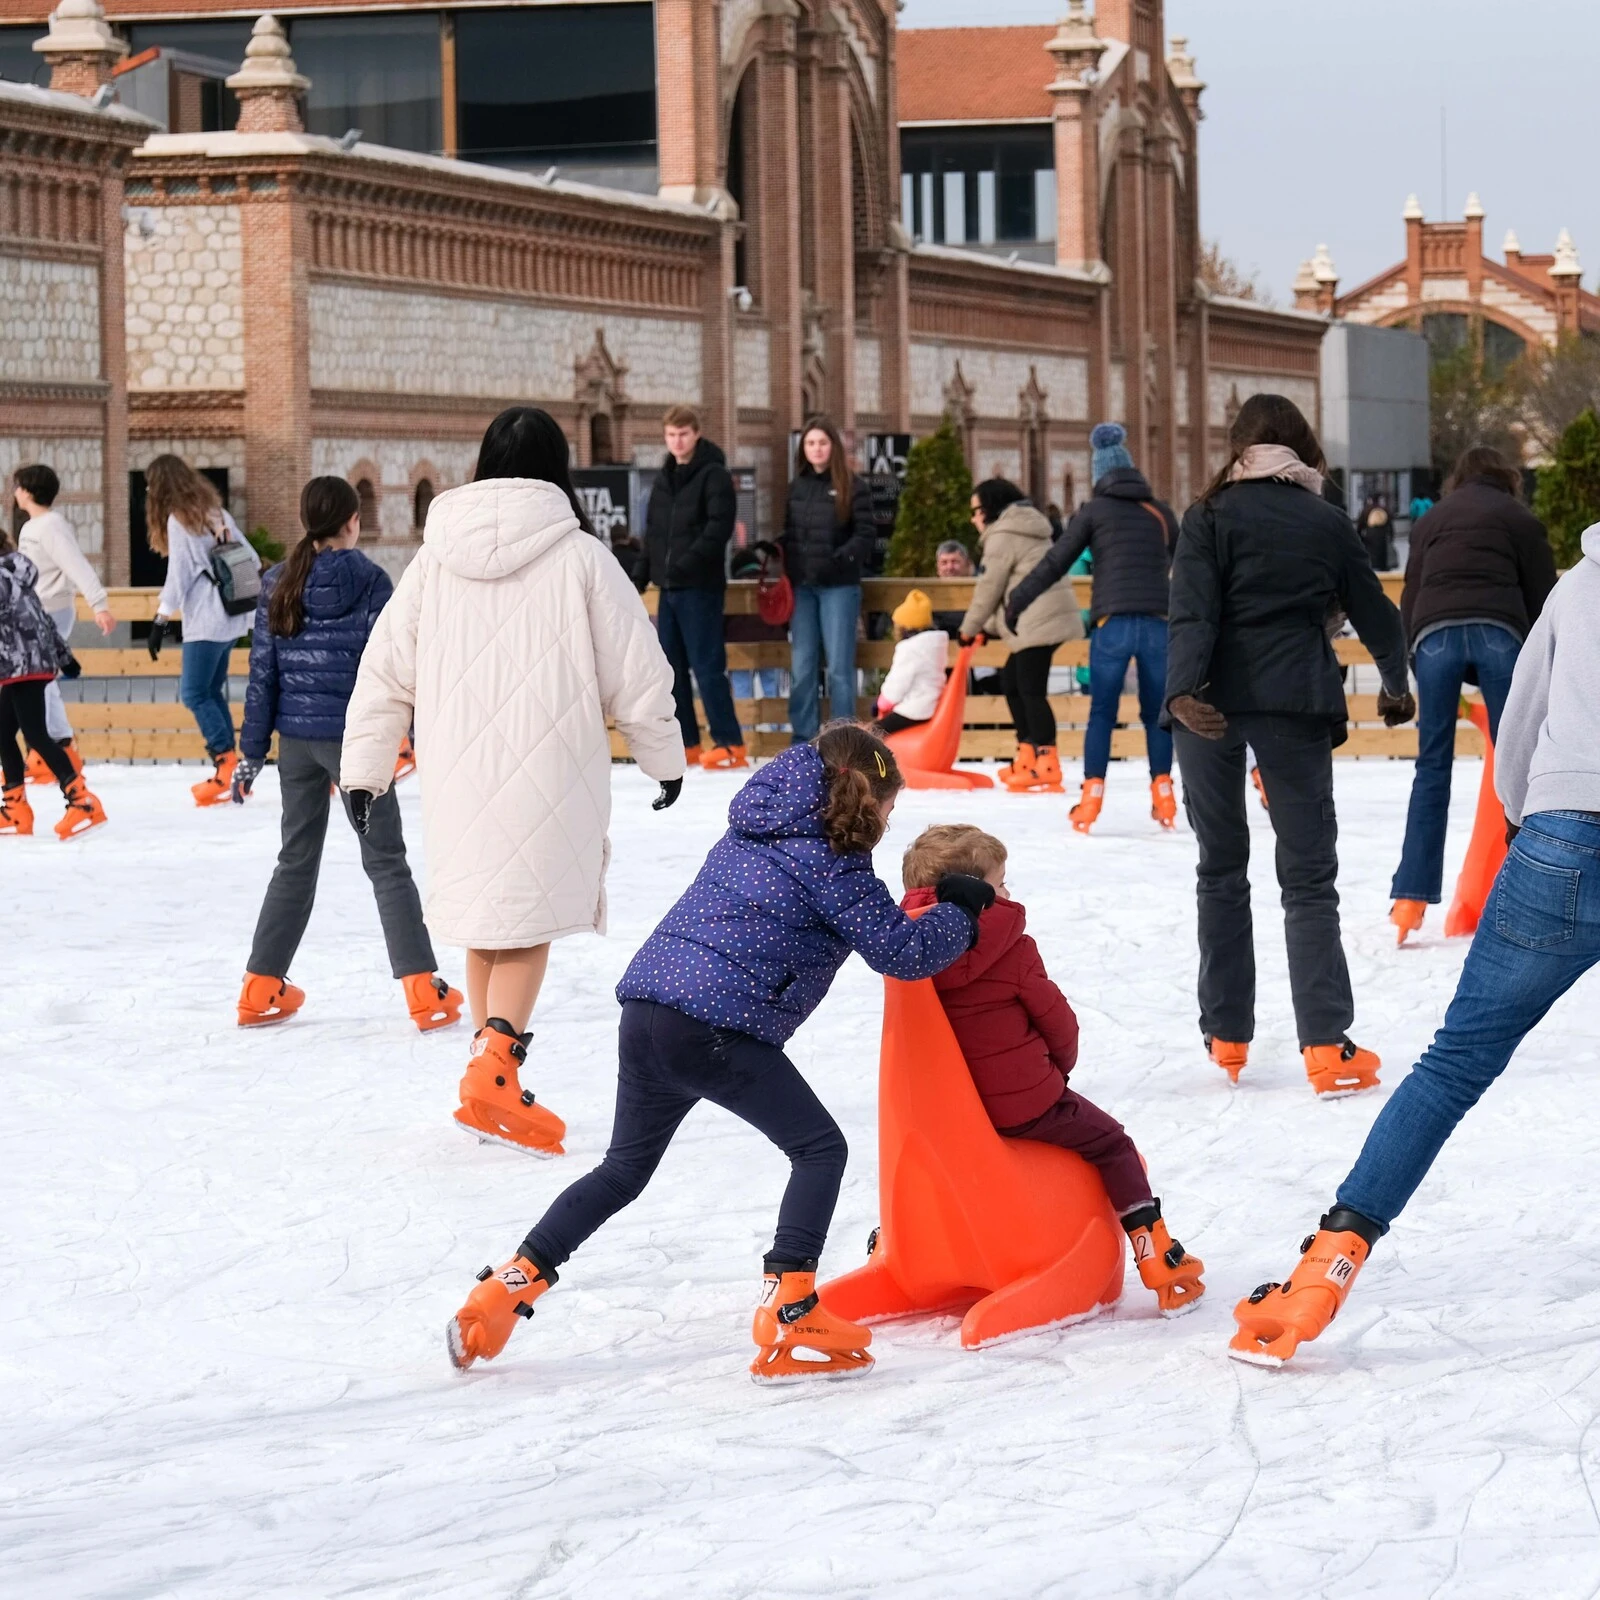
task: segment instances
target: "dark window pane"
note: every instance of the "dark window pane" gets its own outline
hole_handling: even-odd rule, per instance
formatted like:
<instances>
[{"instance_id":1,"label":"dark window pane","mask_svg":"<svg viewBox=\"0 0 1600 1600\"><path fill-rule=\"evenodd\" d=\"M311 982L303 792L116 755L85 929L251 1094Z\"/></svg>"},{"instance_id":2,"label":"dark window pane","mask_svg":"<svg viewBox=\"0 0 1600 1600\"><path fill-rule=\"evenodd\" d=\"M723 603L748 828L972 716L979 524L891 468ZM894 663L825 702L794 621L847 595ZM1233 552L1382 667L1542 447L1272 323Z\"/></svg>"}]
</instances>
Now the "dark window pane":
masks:
<instances>
[{"instance_id":1,"label":"dark window pane","mask_svg":"<svg viewBox=\"0 0 1600 1600\"><path fill-rule=\"evenodd\" d=\"M46 30L36 27L0 27L0 77L14 82L44 84L48 82L49 69L43 58L32 51L31 46L34 41L44 36Z\"/></svg>"},{"instance_id":2,"label":"dark window pane","mask_svg":"<svg viewBox=\"0 0 1600 1600\"><path fill-rule=\"evenodd\" d=\"M152 23L131 25L127 30L131 54L137 54L152 46L161 46L208 58L230 74L239 70L243 63L253 24L250 20L234 21Z\"/></svg>"},{"instance_id":3,"label":"dark window pane","mask_svg":"<svg viewBox=\"0 0 1600 1600\"><path fill-rule=\"evenodd\" d=\"M1484 324L1484 362L1491 372L1498 373L1522 356L1526 348L1525 341L1513 331L1499 324L1486 320Z\"/></svg>"},{"instance_id":4,"label":"dark window pane","mask_svg":"<svg viewBox=\"0 0 1600 1600\"><path fill-rule=\"evenodd\" d=\"M439 24L436 12L352 16L295 18L291 25L291 46L298 70L312 81L306 102L306 119L309 132L338 138L351 128L360 128L365 141L413 151L438 152L442 141Z\"/></svg>"},{"instance_id":5,"label":"dark window pane","mask_svg":"<svg viewBox=\"0 0 1600 1600\"><path fill-rule=\"evenodd\" d=\"M1440 359L1455 355L1467 345L1469 338L1468 320L1464 314L1445 312L1425 314L1422 319L1422 330L1430 345L1433 359Z\"/></svg>"},{"instance_id":6,"label":"dark window pane","mask_svg":"<svg viewBox=\"0 0 1600 1600\"><path fill-rule=\"evenodd\" d=\"M1020 171L1003 168L999 173L997 191L997 238L1003 241L1032 241L1034 237L1034 184L1032 170Z\"/></svg>"}]
</instances>

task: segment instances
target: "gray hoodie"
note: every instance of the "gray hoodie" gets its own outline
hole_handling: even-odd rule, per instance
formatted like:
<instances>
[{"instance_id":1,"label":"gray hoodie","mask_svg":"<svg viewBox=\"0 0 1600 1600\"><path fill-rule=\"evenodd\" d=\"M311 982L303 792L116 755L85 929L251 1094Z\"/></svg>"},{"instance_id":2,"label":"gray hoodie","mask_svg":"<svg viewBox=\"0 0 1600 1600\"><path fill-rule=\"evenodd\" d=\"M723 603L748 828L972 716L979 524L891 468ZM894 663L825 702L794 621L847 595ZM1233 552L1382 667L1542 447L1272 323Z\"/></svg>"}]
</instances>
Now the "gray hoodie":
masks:
<instances>
[{"instance_id":1,"label":"gray hoodie","mask_svg":"<svg viewBox=\"0 0 1600 1600\"><path fill-rule=\"evenodd\" d=\"M1495 757L1496 788L1510 822L1520 825L1526 817L1545 811L1578 810L1600 813L1600 631L1594 619L1600 614L1600 525L1591 525L1582 536L1583 558L1557 584L1523 646L1517 662L1512 687L1501 718Z\"/></svg>"}]
</instances>

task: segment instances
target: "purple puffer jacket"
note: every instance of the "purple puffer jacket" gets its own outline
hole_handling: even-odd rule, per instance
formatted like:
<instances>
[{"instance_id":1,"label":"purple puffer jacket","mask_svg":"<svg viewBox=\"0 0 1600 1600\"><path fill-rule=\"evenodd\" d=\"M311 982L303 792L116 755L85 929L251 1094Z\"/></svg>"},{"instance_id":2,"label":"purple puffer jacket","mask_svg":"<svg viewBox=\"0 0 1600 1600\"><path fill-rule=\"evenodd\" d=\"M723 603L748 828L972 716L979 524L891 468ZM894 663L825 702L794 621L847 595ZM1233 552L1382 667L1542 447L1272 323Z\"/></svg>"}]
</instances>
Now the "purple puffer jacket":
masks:
<instances>
[{"instance_id":1,"label":"purple puffer jacket","mask_svg":"<svg viewBox=\"0 0 1600 1600\"><path fill-rule=\"evenodd\" d=\"M877 972L908 981L931 977L968 951L973 924L956 905L937 905L913 921L874 872L869 853L834 854L821 823L826 794L823 761L810 744L792 747L752 776L729 807L730 829L711 851L693 883L639 950L616 989L617 998L656 1001L697 1019L782 1045L823 999L837 971L853 949Z\"/></svg>"}]
</instances>

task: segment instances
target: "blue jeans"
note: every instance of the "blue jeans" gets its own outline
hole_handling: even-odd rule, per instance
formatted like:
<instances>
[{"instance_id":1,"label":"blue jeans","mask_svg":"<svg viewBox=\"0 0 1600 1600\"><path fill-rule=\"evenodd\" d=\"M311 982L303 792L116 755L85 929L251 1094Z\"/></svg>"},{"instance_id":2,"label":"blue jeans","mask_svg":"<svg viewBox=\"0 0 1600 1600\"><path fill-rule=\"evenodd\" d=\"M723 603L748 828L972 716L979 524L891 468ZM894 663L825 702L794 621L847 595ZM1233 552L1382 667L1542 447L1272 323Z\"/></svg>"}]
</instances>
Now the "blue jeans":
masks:
<instances>
[{"instance_id":1,"label":"blue jeans","mask_svg":"<svg viewBox=\"0 0 1600 1600\"><path fill-rule=\"evenodd\" d=\"M659 593L657 625L659 642L673 669L675 707L686 749L700 744L700 734L691 685L691 672L709 723L712 745L730 747L743 743L727 671L723 624L723 592L719 589L673 589Z\"/></svg>"},{"instance_id":2,"label":"blue jeans","mask_svg":"<svg viewBox=\"0 0 1600 1600\"><path fill-rule=\"evenodd\" d=\"M210 757L225 753L235 748L235 733L227 692L229 660L235 641L195 641L184 641L182 646L180 692L182 702L195 718Z\"/></svg>"},{"instance_id":3,"label":"blue jeans","mask_svg":"<svg viewBox=\"0 0 1600 1600\"><path fill-rule=\"evenodd\" d=\"M1136 661L1141 721L1145 730L1149 768L1152 777L1171 773L1173 758L1172 735L1159 724L1165 693L1168 635L1166 619L1141 613L1107 616L1090 634L1090 718L1085 738L1083 771L1086 779L1104 779L1108 770L1112 738L1122 689L1130 659Z\"/></svg>"},{"instance_id":4,"label":"blue jeans","mask_svg":"<svg viewBox=\"0 0 1600 1600\"><path fill-rule=\"evenodd\" d=\"M1454 1128L1506 1066L1516 1048L1567 990L1600 960L1600 814L1557 810L1527 817L1490 894L1441 1030L1376 1119L1354 1168L1338 1190L1337 1202L1387 1228L1408 1202Z\"/></svg>"},{"instance_id":5,"label":"blue jeans","mask_svg":"<svg viewBox=\"0 0 1600 1600\"><path fill-rule=\"evenodd\" d=\"M826 658L831 719L857 717L856 638L862 592L859 584L823 587L796 586L794 610L790 626L791 657L790 724L795 743L814 738L820 727L819 665L823 654Z\"/></svg>"},{"instance_id":6,"label":"blue jeans","mask_svg":"<svg viewBox=\"0 0 1600 1600\"><path fill-rule=\"evenodd\" d=\"M1460 694L1468 668L1474 669L1485 700L1492 738L1496 737L1521 643L1509 629L1479 623L1444 627L1426 636L1417 647L1413 664L1417 687L1419 745L1400 865L1391 883L1391 898L1437 903L1442 899L1443 866Z\"/></svg>"}]
</instances>

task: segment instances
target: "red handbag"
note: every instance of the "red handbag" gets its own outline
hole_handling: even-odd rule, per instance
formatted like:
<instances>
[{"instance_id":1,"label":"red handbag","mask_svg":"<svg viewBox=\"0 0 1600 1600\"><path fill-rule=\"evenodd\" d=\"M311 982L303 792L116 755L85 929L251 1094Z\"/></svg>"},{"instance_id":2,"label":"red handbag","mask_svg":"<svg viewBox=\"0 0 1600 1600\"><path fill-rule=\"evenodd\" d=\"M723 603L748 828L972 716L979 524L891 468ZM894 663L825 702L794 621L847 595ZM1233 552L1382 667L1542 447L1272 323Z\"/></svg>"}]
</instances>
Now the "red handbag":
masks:
<instances>
[{"instance_id":1,"label":"red handbag","mask_svg":"<svg viewBox=\"0 0 1600 1600\"><path fill-rule=\"evenodd\" d=\"M761 550L762 564L757 580L757 608L763 622L774 626L787 624L792 617L794 609L794 593L792 585L784 570L781 553L776 547L764 541L765 548Z\"/></svg>"}]
</instances>

